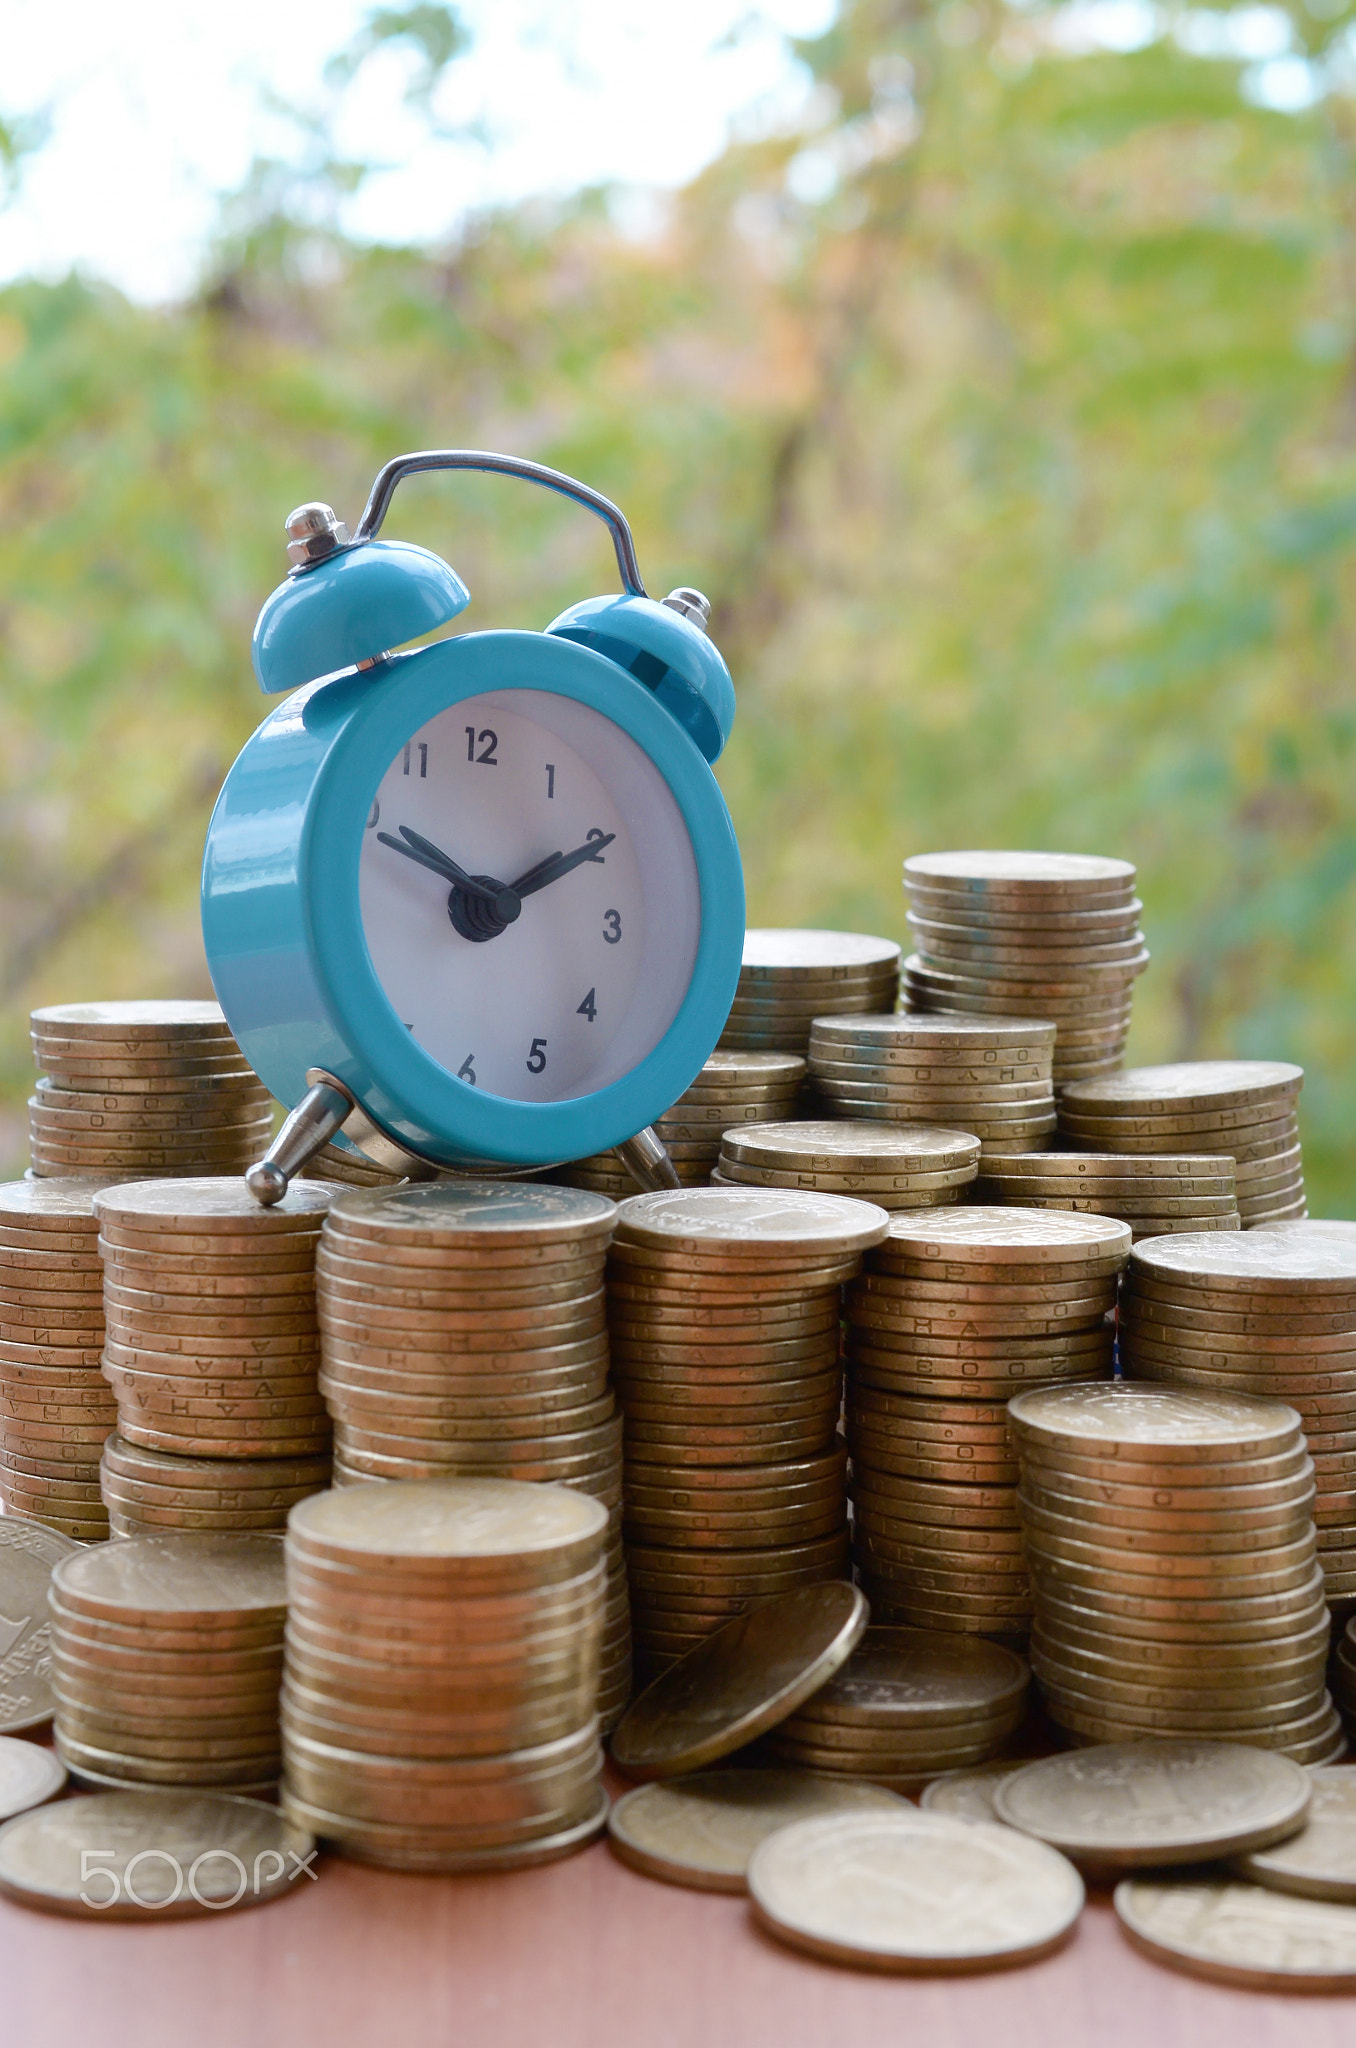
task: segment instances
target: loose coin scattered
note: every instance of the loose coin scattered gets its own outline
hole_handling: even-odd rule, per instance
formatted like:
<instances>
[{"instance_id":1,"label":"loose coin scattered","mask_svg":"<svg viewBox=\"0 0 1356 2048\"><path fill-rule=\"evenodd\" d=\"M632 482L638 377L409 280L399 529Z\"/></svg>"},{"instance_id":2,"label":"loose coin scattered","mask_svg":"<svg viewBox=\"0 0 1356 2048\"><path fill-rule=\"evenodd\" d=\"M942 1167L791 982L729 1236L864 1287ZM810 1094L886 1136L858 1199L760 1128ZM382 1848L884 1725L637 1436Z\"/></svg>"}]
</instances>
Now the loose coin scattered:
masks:
<instances>
[{"instance_id":1,"label":"loose coin scattered","mask_svg":"<svg viewBox=\"0 0 1356 2048\"><path fill-rule=\"evenodd\" d=\"M1169 1883L1135 1878L1118 1884L1113 1898L1118 1920L1133 1945L1154 1959L1195 1975L1262 1990L1349 1991L1356 1983L1356 1916L1346 1906L1283 1894L1258 1886L1234 1882Z\"/></svg>"},{"instance_id":2,"label":"loose coin scattered","mask_svg":"<svg viewBox=\"0 0 1356 2048\"><path fill-rule=\"evenodd\" d=\"M644 1784L627 1793L611 1807L608 1824L610 1845L621 1860L644 1874L700 1890L745 1892L748 1860L765 1836L797 1820L846 1811L895 1809L903 1803L899 1795L877 1785L855 1783L806 1771L730 1768Z\"/></svg>"},{"instance_id":3,"label":"loose coin scattered","mask_svg":"<svg viewBox=\"0 0 1356 2048\"><path fill-rule=\"evenodd\" d=\"M1312 1797L1306 1770L1283 1756L1222 1742L1157 1741L1102 1745L1036 1761L1015 1772L993 1795L998 1819L1057 1847L1067 1855L1103 1869L1194 1863L1282 1841L1302 1826Z\"/></svg>"},{"instance_id":4,"label":"loose coin scattered","mask_svg":"<svg viewBox=\"0 0 1356 2048\"><path fill-rule=\"evenodd\" d=\"M10 1737L0 1737L0 1818L8 1817L40 1805L55 1796L66 1783L67 1773L60 1761L52 1752L35 1744Z\"/></svg>"},{"instance_id":5,"label":"loose coin scattered","mask_svg":"<svg viewBox=\"0 0 1356 2048\"><path fill-rule=\"evenodd\" d=\"M1276 1845L1237 1856L1233 1867L1240 1878L1273 1890L1348 1904L1356 1903L1356 1770L1345 1768L1311 1768L1312 1797L1302 1829Z\"/></svg>"},{"instance_id":6,"label":"loose coin scattered","mask_svg":"<svg viewBox=\"0 0 1356 2048\"><path fill-rule=\"evenodd\" d=\"M879 1970L955 1972L1006 1966L1048 1954L1066 1938L1081 1913L1085 1891L1075 1868L1056 1852L1003 1828L907 1809L897 1813L842 1815L798 1822L766 1838L749 1859L748 1883L756 1918L775 1937L825 1959Z\"/></svg>"},{"instance_id":7,"label":"loose coin scattered","mask_svg":"<svg viewBox=\"0 0 1356 2048\"><path fill-rule=\"evenodd\" d=\"M121 1919L168 1918L248 1907L287 1895L311 1880L312 1839L273 1808L251 1799L215 1793L103 1792L22 1813L0 1829L0 1891L22 1903L80 1917Z\"/></svg>"}]
</instances>

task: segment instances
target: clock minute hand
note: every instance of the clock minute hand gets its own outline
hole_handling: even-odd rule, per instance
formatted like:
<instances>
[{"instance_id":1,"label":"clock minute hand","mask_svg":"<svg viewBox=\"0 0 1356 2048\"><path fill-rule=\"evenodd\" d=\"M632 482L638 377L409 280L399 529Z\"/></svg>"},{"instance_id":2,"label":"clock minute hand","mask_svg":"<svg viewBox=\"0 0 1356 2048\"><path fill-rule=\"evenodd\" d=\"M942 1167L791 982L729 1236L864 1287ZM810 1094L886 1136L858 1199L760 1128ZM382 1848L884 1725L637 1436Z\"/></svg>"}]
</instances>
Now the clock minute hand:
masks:
<instances>
[{"instance_id":1,"label":"clock minute hand","mask_svg":"<svg viewBox=\"0 0 1356 2048\"><path fill-rule=\"evenodd\" d=\"M536 892L554 882L581 864L599 857L603 849L615 839L615 832L590 838L581 846L567 854L557 854L535 865L511 884L514 893L521 898Z\"/></svg>"}]
</instances>

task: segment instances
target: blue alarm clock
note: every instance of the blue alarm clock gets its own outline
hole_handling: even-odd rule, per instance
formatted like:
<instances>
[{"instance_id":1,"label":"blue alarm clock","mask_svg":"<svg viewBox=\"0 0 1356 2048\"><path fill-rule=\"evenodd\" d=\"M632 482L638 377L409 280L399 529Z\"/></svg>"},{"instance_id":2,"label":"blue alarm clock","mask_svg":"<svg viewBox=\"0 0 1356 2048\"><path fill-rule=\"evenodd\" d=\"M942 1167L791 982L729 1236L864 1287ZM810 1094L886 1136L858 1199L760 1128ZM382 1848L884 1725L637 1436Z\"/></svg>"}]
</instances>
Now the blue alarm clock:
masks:
<instances>
[{"instance_id":1,"label":"blue alarm clock","mask_svg":"<svg viewBox=\"0 0 1356 2048\"><path fill-rule=\"evenodd\" d=\"M478 451L430 451L396 458L381 471L353 537L327 505L304 505L287 521L292 572L261 610L252 653L261 690L293 693L255 732L228 773L208 829L202 884L203 935L215 990L235 1037L263 1081L293 1112L249 1184L266 1203L335 1135L402 1173L540 1166L621 1145L642 1183L665 1184L672 1171L648 1126L689 1087L720 1036L738 981L744 926L743 874L732 822L711 769L734 722L734 692L726 664L705 632L706 600L686 588L657 603L644 593L629 527L616 506L583 484L535 463ZM544 630L461 633L405 653L391 651L459 616L471 599L459 576L428 549L377 539L396 484L413 471L490 470L550 488L599 514L612 533L624 593L577 603Z\"/></svg>"}]
</instances>

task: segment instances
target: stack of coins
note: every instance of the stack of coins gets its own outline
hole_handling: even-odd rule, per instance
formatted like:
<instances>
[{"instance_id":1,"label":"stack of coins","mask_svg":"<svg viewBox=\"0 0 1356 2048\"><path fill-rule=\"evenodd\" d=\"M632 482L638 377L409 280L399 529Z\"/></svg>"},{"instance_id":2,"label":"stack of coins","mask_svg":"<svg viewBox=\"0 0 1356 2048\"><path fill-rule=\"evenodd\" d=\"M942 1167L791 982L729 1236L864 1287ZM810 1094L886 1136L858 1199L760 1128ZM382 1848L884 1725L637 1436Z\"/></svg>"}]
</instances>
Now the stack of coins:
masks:
<instances>
[{"instance_id":1,"label":"stack of coins","mask_svg":"<svg viewBox=\"0 0 1356 2048\"><path fill-rule=\"evenodd\" d=\"M1007 1427L1006 1399L1032 1383L1111 1374L1113 1338L1109 1320L1130 1242L1129 1226L1108 1218L1022 1209L969 1207L921 1217L893 1216L887 1240L867 1256L865 1276L848 1292L847 1426L853 1466L854 1542L859 1578L879 1618L902 1620L922 1628L1021 1638L1029 1622L1031 1601L1017 1506L1017 1466Z\"/></svg>"},{"instance_id":2,"label":"stack of coins","mask_svg":"<svg viewBox=\"0 0 1356 2048\"><path fill-rule=\"evenodd\" d=\"M319 1351L315 1297L315 1249L332 1188L295 1180L283 1201L261 1208L240 1179L206 1178L129 1183L102 1189L94 1196L103 1258L106 1329L103 1369L117 1399L119 1435L129 1444L186 1457L290 1460L324 1455L330 1424L316 1383Z\"/></svg>"},{"instance_id":3,"label":"stack of coins","mask_svg":"<svg viewBox=\"0 0 1356 2048\"><path fill-rule=\"evenodd\" d=\"M387 1170L358 1151L331 1143L325 1145L310 1163L307 1170L309 1178L360 1187L381 1187L398 1185L403 1178L401 1174Z\"/></svg>"},{"instance_id":4,"label":"stack of coins","mask_svg":"<svg viewBox=\"0 0 1356 2048\"><path fill-rule=\"evenodd\" d=\"M1066 1088L1059 1103L1059 1129L1075 1146L1092 1151L1134 1154L1214 1154L1233 1159L1237 1201L1243 1229L1306 1215L1297 1103L1304 1070L1284 1062L1216 1061L1138 1068Z\"/></svg>"},{"instance_id":5,"label":"stack of coins","mask_svg":"<svg viewBox=\"0 0 1356 2048\"><path fill-rule=\"evenodd\" d=\"M882 1237L889 1219L879 1207L831 1195L730 1188L642 1195L622 1205L609 1264L609 1309L614 1373L626 1421L626 1536L636 1644L643 1677L651 1677L751 1603L807 1582L841 1577L848 1565L844 1457L835 1437L841 1404L840 1284L858 1270L862 1252Z\"/></svg>"},{"instance_id":6,"label":"stack of coins","mask_svg":"<svg viewBox=\"0 0 1356 2048\"><path fill-rule=\"evenodd\" d=\"M1331 1661L1331 1682L1337 1704L1349 1730L1356 1726L1356 1615L1346 1621L1339 1638Z\"/></svg>"},{"instance_id":7,"label":"stack of coins","mask_svg":"<svg viewBox=\"0 0 1356 2048\"><path fill-rule=\"evenodd\" d=\"M41 1077L29 1105L32 1166L38 1176L168 1176L241 1172L267 1148L272 1130L271 1098L244 1060L216 1003L189 1001L118 1001L54 1006L33 1011L30 1032Z\"/></svg>"},{"instance_id":8,"label":"stack of coins","mask_svg":"<svg viewBox=\"0 0 1356 2048\"><path fill-rule=\"evenodd\" d=\"M39 1520L79 1541L100 1541L108 1536L108 1522L99 1493L98 1461L103 1440L116 1423L116 1408L98 1365L104 1337L102 1278L93 1208L94 1182L76 1179L14 1182L0 1186L0 1496L7 1511Z\"/></svg>"},{"instance_id":9,"label":"stack of coins","mask_svg":"<svg viewBox=\"0 0 1356 2048\"><path fill-rule=\"evenodd\" d=\"M284 1544L278 1536L149 1535L99 1544L61 1561L53 1572L50 1592L55 1741L58 1753L71 1772L88 1783L113 1786L230 1787L263 1791L278 1779L280 1758L279 1699L285 1608Z\"/></svg>"},{"instance_id":10,"label":"stack of coins","mask_svg":"<svg viewBox=\"0 0 1356 2048\"><path fill-rule=\"evenodd\" d=\"M816 1019L811 1030L808 1064L816 1093L827 1112L836 1115L960 1126L981 1140L985 1158L991 1150L1023 1152L1041 1147L1056 1127L1052 1068L1057 1026L1039 1020L906 1014Z\"/></svg>"},{"instance_id":11,"label":"stack of coins","mask_svg":"<svg viewBox=\"0 0 1356 2048\"><path fill-rule=\"evenodd\" d=\"M703 1185L717 1162L722 1131L731 1126L782 1120L793 1112L805 1075L805 1061L797 1055L777 1052L716 1052L707 1060L695 1082L654 1127L666 1147L680 1183ZM635 1195L637 1186L615 1150L570 1163L552 1176L563 1184L584 1187L619 1201Z\"/></svg>"},{"instance_id":12,"label":"stack of coins","mask_svg":"<svg viewBox=\"0 0 1356 2048\"><path fill-rule=\"evenodd\" d=\"M1050 1716L1065 1731L1088 1742L1199 1737L1281 1750L1303 1764L1330 1761L1343 1747L1340 1725L1323 1683L1329 1631L1312 1521L1314 1477L1297 1413L1279 1401L1114 1382L1030 1390L1013 1400L1010 1412L1021 1459L1022 1511L1035 1596L1032 1661Z\"/></svg>"},{"instance_id":13,"label":"stack of coins","mask_svg":"<svg viewBox=\"0 0 1356 2048\"><path fill-rule=\"evenodd\" d=\"M610 1727L630 1696L630 1630L621 1531L621 1421L609 1383L603 1267L616 1213L613 1203L588 1192L529 1182L471 1180L341 1194L330 1207L317 1264L323 1360L321 1385L335 1426L335 1483L367 1479L430 1480L457 1475L558 1482L598 1498L609 1511L609 1582L599 1711Z\"/></svg>"},{"instance_id":14,"label":"stack of coins","mask_svg":"<svg viewBox=\"0 0 1356 2048\"><path fill-rule=\"evenodd\" d=\"M115 1432L105 1441L100 1469L102 1493L112 1534L128 1536L171 1531L259 1532L284 1530L291 1505L330 1484L329 1455L306 1459L210 1458L178 1456L130 1444Z\"/></svg>"},{"instance_id":15,"label":"stack of coins","mask_svg":"<svg viewBox=\"0 0 1356 2048\"><path fill-rule=\"evenodd\" d=\"M806 1054L812 1022L816 1017L892 1011L898 996L900 947L891 940L857 933L777 928L747 930L738 988L720 1044L722 1048L737 1051L776 1050Z\"/></svg>"},{"instance_id":16,"label":"stack of coins","mask_svg":"<svg viewBox=\"0 0 1356 2048\"><path fill-rule=\"evenodd\" d=\"M1123 860L1041 852L969 851L915 856L904 863L904 875L916 952L904 963L907 1006L917 1011L1044 1018L1058 1025L1053 1071L1056 1085L1120 1067L1129 1026L1133 983L1149 959L1137 918L1142 907L1134 895L1135 868Z\"/></svg>"},{"instance_id":17,"label":"stack of coins","mask_svg":"<svg viewBox=\"0 0 1356 2048\"><path fill-rule=\"evenodd\" d=\"M938 1632L877 1626L869 1628L844 1667L776 1729L767 1746L777 1757L815 1771L866 1777L896 1788L911 1787L942 1771L981 1763L995 1756L1024 1719L1030 1675L1024 1659L999 1645Z\"/></svg>"},{"instance_id":18,"label":"stack of coins","mask_svg":"<svg viewBox=\"0 0 1356 2048\"><path fill-rule=\"evenodd\" d=\"M494 1480L447 1480L433 1483L363 1484L316 1496L292 1510L287 1537L288 1625L283 1711L285 1774L283 1805L286 1816L362 1860L403 1869L472 1870L543 1861L584 1843L606 1824L596 1703L606 1578L607 1514L600 1503L558 1486Z\"/></svg>"},{"instance_id":19,"label":"stack of coins","mask_svg":"<svg viewBox=\"0 0 1356 2048\"><path fill-rule=\"evenodd\" d=\"M1209 1231L1238 1231L1241 1227L1231 1159L1214 1155L1133 1155L1110 1153L1052 1152L1020 1155L994 1152L984 1156L973 1198L1010 1207L1029 1206L1109 1215L1128 1223L1135 1238Z\"/></svg>"},{"instance_id":20,"label":"stack of coins","mask_svg":"<svg viewBox=\"0 0 1356 2048\"><path fill-rule=\"evenodd\" d=\"M748 1125L725 1131L717 1171L711 1175L713 1185L804 1189L855 1196L887 1210L932 1208L961 1202L976 1179L981 1141L960 1129L858 1120Z\"/></svg>"},{"instance_id":21,"label":"stack of coins","mask_svg":"<svg viewBox=\"0 0 1356 2048\"><path fill-rule=\"evenodd\" d=\"M1121 1368L1127 1377L1267 1396L1291 1404L1301 1415L1318 1477L1314 1519L1330 1603L1356 1601L1356 1243L1262 1231L1235 1237L1207 1234L1160 1238L1135 1247L1122 1291L1119 1326Z\"/></svg>"}]
</instances>

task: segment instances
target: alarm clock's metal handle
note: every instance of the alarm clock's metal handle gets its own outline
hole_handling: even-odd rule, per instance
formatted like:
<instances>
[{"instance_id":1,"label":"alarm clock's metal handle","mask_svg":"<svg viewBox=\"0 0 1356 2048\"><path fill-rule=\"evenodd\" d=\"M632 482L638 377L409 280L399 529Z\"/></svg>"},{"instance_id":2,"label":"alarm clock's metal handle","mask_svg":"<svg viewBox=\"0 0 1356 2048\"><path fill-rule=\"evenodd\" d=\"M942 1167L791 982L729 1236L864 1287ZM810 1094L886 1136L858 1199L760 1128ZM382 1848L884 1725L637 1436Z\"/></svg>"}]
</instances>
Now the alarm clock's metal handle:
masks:
<instances>
[{"instance_id":1,"label":"alarm clock's metal handle","mask_svg":"<svg viewBox=\"0 0 1356 2048\"><path fill-rule=\"evenodd\" d=\"M645 597L647 593L640 574L632 533L621 509L599 492L559 471L529 460L491 452L472 450L417 451L391 459L379 472L352 541L355 546L374 539L382 526L396 485L406 476L430 470L471 470L509 475L541 486L582 505L604 521L611 533L624 592L630 596Z\"/></svg>"},{"instance_id":2,"label":"alarm clock's metal handle","mask_svg":"<svg viewBox=\"0 0 1356 2048\"><path fill-rule=\"evenodd\" d=\"M258 1203L270 1207L285 1196L289 1184L341 1130L365 1156L394 1174L416 1180L439 1178L439 1169L431 1162L408 1150L373 1123L346 1085L324 1069L312 1069L307 1072L308 1091L283 1124L263 1158L248 1169L244 1179Z\"/></svg>"}]
</instances>

